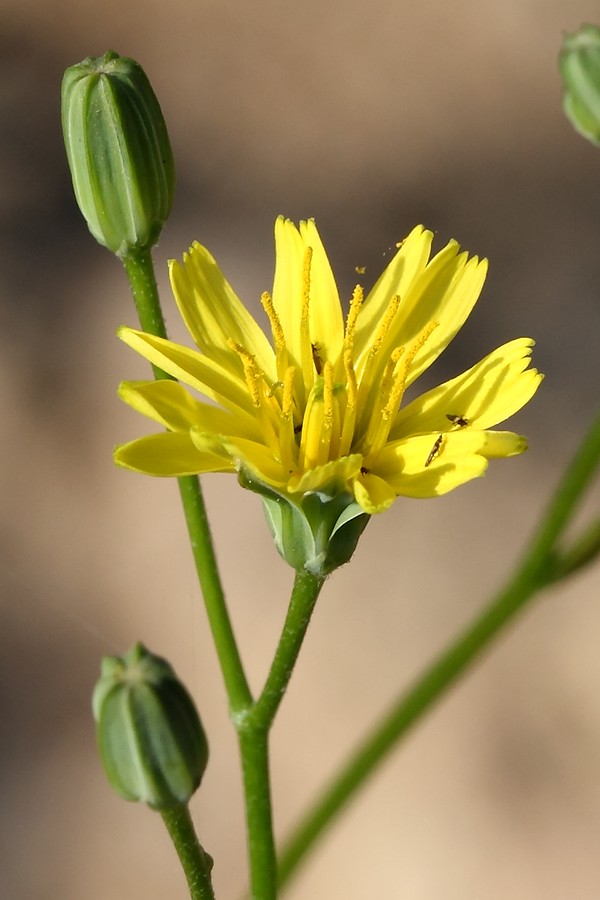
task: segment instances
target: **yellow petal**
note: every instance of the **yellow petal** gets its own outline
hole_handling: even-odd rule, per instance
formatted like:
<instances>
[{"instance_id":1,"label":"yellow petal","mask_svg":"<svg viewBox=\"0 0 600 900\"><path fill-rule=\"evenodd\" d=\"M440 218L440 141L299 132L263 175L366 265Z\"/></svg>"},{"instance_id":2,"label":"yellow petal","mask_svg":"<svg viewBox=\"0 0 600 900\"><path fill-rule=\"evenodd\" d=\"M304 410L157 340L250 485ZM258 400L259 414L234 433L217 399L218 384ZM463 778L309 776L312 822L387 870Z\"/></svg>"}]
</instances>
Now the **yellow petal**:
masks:
<instances>
[{"instance_id":1,"label":"yellow petal","mask_svg":"<svg viewBox=\"0 0 600 900\"><path fill-rule=\"evenodd\" d=\"M447 464L429 468L416 475L405 475L401 473L393 479L390 480L390 484L397 494L402 496L425 499L443 495L475 478L480 477L485 473L488 465L487 459L478 455L464 456L456 465Z\"/></svg>"},{"instance_id":2,"label":"yellow petal","mask_svg":"<svg viewBox=\"0 0 600 900\"><path fill-rule=\"evenodd\" d=\"M455 378L418 397L399 412L390 431L389 440L393 441L405 435L430 431L446 432L454 428L447 416L459 416L467 420L470 425L478 429L486 429L510 417L529 401L541 383L542 377L535 368L528 369L534 341L527 338L520 338L501 346L471 368Z\"/></svg>"},{"instance_id":3,"label":"yellow petal","mask_svg":"<svg viewBox=\"0 0 600 900\"><path fill-rule=\"evenodd\" d=\"M205 431L222 432L255 439L257 435L256 420L241 413L234 415L218 407L195 400L183 386L174 381L162 380L153 382L123 382L119 387L119 396L136 411L152 419L170 430L187 432L193 427L198 427Z\"/></svg>"},{"instance_id":4,"label":"yellow petal","mask_svg":"<svg viewBox=\"0 0 600 900\"><path fill-rule=\"evenodd\" d=\"M188 434L166 432L147 436L117 447L114 454L115 463L120 466L140 473L156 476L174 477L211 472L230 472L235 470L231 462L210 453L199 452Z\"/></svg>"},{"instance_id":5,"label":"yellow petal","mask_svg":"<svg viewBox=\"0 0 600 900\"><path fill-rule=\"evenodd\" d=\"M458 244L451 240L448 245L435 256L419 279L415 280L401 307L401 326L391 338L395 346L402 345L409 347L431 322L436 322L437 326L428 339L417 352L411 364L406 383L408 387L424 370L430 366L455 336L472 310L481 292L487 271L487 261L474 257L467 262L467 252L458 254Z\"/></svg>"},{"instance_id":6,"label":"yellow petal","mask_svg":"<svg viewBox=\"0 0 600 900\"><path fill-rule=\"evenodd\" d=\"M443 494L484 473L488 465L487 460L482 454L488 440L485 432L464 430L443 434L441 442L438 434L419 435L385 446L372 466L373 473L383 478L400 495L418 497L431 497Z\"/></svg>"},{"instance_id":7,"label":"yellow petal","mask_svg":"<svg viewBox=\"0 0 600 900\"><path fill-rule=\"evenodd\" d=\"M171 285L182 316L196 344L208 357L226 367L232 364L237 367L237 355L231 348L229 340L241 345L254 356L259 366L272 382L276 380L275 359L273 350L263 331L239 299L225 278L214 258L206 248L196 242L184 256L183 265L171 259L169 266Z\"/></svg>"},{"instance_id":8,"label":"yellow petal","mask_svg":"<svg viewBox=\"0 0 600 900\"><path fill-rule=\"evenodd\" d=\"M485 443L479 452L487 458L506 458L521 454L527 450L527 442L526 438L513 432L495 431L485 431Z\"/></svg>"},{"instance_id":9,"label":"yellow petal","mask_svg":"<svg viewBox=\"0 0 600 900\"><path fill-rule=\"evenodd\" d=\"M242 466L250 471L262 482L280 489L285 489L289 475L274 458L269 448L259 443L241 438L237 438L227 435L202 432L198 429L192 429L190 433L191 438L197 449L204 453L210 453L229 461L233 469L238 470Z\"/></svg>"},{"instance_id":10,"label":"yellow petal","mask_svg":"<svg viewBox=\"0 0 600 900\"><path fill-rule=\"evenodd\" d=\"M312 259L310 277L310 293L309 316L311 342L317 347L322 361L336 362L342 347L344 331L344 323L338 291L330 263L313 219L300 222L300 233L304 246L312 248Z\"/></svg>"},{"instance_id":11,"label":"yellow petal","mask_svg":"<svg viewBox=\"0 0 600 900\"><path fill-rule=\"evenodd\" d=\"M429 256L433 233L418 226L412 230L367 296L358 317L354 344L355 352L355 359L361 361L369 351L371 342L379 324L383 318L392 298L397 295L403 299L413 283L424 271Z\"/></svg>"},{"instance_id":12,"label":"yellow petal","mask_svg":"<svg viewBox=\"0 0 600 900\"><path fill-rule=\"evenodd\" d=\"M154 365L159 367L181 381L236 413L240 411L252 414L253 408L243 376L224 368L210 359L186 347L166 339L160 338L131 328L123 327L116 332L120 339Z\"/></svg>"},{"instance_id":13,"label":"yellow petal","mask_svg":"<svg viewBox=\"0 0 600 900\"><path fill-rule=\"evenodd\" d=\"M397 492L390 484L383 479L373 474L368 474L360 477L354 484L354 492L356 500L364 511L370 514L376 514L385 510L390 507L397 497Z\"/></svg>"},{"instance_id":14,"label":"yellow petal","mask_svg":"<svg viewBox=\"0 0 600 900\"><path fill-rule=\"evenodd\" d=\"M305 246L298 230L292 222L280 216L275 223L275 248L276 262L272 298L273 304L282 327L289 355L294 365L301 368L302 355L300 326L303 302L303 274Z\"/></svg>"},{"instance_id":15,"label":"yellow petal","mask_svg":"<svg viewBox=\"0 0 600 900\"><path fill-rule=\"evenodd\" d=\"M349 491L349 486L352 480L359 474L363 459L360 454L353 454L327 463L309 470L298 476L290 477L287 490L291 493L305 493L318 491L328 486L335 485L339 486L340 491Z\"/></svg>"}]
</instances>

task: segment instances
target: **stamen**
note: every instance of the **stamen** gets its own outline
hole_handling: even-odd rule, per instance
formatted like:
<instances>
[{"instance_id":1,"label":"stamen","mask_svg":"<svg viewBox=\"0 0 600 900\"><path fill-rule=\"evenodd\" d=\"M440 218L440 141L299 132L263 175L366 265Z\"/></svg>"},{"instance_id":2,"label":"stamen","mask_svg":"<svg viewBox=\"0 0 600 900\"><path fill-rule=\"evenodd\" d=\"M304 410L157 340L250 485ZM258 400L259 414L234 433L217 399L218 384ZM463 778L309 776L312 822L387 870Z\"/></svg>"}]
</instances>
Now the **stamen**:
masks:
<instances>
[{"instance_id":1,"label":"stamen","mask_svg":"<svg viewBox=\"0 0 600 900\"><path fill-rule=\"evenodd\" d=\"M263 292L260 299L261 303L270 323L274 345L277 352L284 352L286 348L285 338L282 326L280 320L274 307L271 295L267 292Z\"/></svg>"},{"instance_id":2,"label":"stamen","mask_svg":"<svg viewBox=\"0 0 600 900\"><path fill-rule=\"evenodd\" d=\"M347 409L356 409L357 393L357 380L352 361L352 355L349 350L344 353L343 360L347 378Z\"/></svg>"},{"instance_id":3,"label":"stamen","mask_svg":"<svg viewBox=\"0 0 600 900\"><path fill-rule=\"evenodd\" d=\"M326 362L324 366L323 376L324 380L323 393L323 404L324 428L330 431L333 423L333 366L330 362Z\"/></svg>"},{"instance_id":4,"label":"stamen","mask_svg":"<svg viewBox=\"0 0 600 900\"><path fill-rule=\"evenodd\" d=\"M259 387L262 381L262 374L253 355L248 352L244 347L230 338L227 341L228 346L238 354L241 360L248 390L253 404L256 408L260 408L261 404Z\"/></svg>"},{"instance_id":5,"label":"stamen","mask_svg":"<svg viewBox=\"0 0 600 900\"><path fill-rule=\"evenodd\" d=\"M358 316L364 300L364 293L361 285L356 285L353 292L351 300L345 327L344 345L346 349L351 350L353 346Z\"/></svg>"},{"instance_id":6,"label":"stamen","mask_svg":"<svg viewBox=\"0 0 600 900\"><path fill-rule=\"evenodd\" d=\"M396 365L402 356L402 361L398 370L394 375L394 379L385 404L380 409L379 416L377 415L378 409L374 408L367 430L364 443L364 453L367 458L372 458L379 453L385 444L395 417L403 398L410 367L417 353L424 345L439 323L430 321L417 337L406 354L403 347L397 348L392 355L384 374L379 395L382 399L387 388L386 379L391 361ZM436 450L436 455L439 449L439 444Z\"/></svg>"},{"instance_id":7,"label":"stamen","mask_svg":"<svg viewBox=\"0 0 600 900\"><path fill-rule=\"evenodd\" d=\"M380 349L384 339L387 334L398 309L400 302L400 295L394 295L391 300L377 331L375 338L371 346L368 357L370 359L376 356Z\"/></svg>"},{"instance_id":8,"label":"stamen","mask_svg":"<svg viewBox=\"0 0 600 900\"><path fill-rule=\"evenodd\" d=\"M277 376L281 380L287 367L289 358L283 329L278 315L273 305L272 298L268 292L264 292L261 296L261 303L270 323L273 342L275 349Z\"/></svg>"},{"instance_id":9,"label":"stamen","mask_svg":"<svg viewBox=\"0 0 600 900\"><path fill-rule=\"evenodd\" d=\"M406 349L402 346L396 348L391 355L385 367L380 381L372 384L369 396L369 402L360 407L364 411L363 424L365 428L362 445L365 456L372 453L382 446L386 439L389 428L385 411L391 392L393 392L398 380L399 374L395 374L398 362L404 353Z\"/></svg>"},{"instance_id":10,"label":"stamen","mask_svg":"<svg viewBox=\"0 0 600 900\"><path fill-rule=\"evenodd\" d=\"M279 435L280 429L278 412L280 406L267 388L264 376L253 355L241 345L229 338L226 343L240 356L242 364L247 387L256 413L257 420L261 428L265 443L271 448L276 457L280 446Z\"/></svg>"},{"instance_id":11,"label":"stamen","mask_svg":"<svg viewBox=\"0 0 600 900\"><path fill-rule=\"evenodd\" d=\"M409 351L407 359L405 359L395 375L393 383L389 393L387 402L382 411L383 418L387 420L398 410L404 393L407 373L411 356ZM404 346L394 351L391 360L396 364L400 359L404 352Z\"/></svg>"},{"instance_id":12,"label":"stamen","mask_svg":"<svg viewBox=\"0 0 600 900\"><path fill-rule=\"evenodd\" d=\"M369 396L372 386L372 382L376 375L374 371L376 360L385 338L389 331L400 303L400 295L394 295L391 300L384 316L380 323L373 341L363 364L359 363L358 368L358 376L360 383L359 409L363 410L371 405Z\"/></svg>"},{"instance_id":13,"label":"stamen","mask_svg":"<svg viewBox=\"0 0 600 900\"><path fill-rule=\"evenodd\" d=\"M417 353L424 345L435 329L438 327L439 323L435 321L429 323L421 332L411 346L403 361L400 369L396 377L385 408L383 412L385 419L394 416L400 406L406 386L406 382L410 369L410 367Z\"/></svg>"},{"instance_id":14,"label":"stamen","mask_svg":"<svg viewBox=\"0 0 600 900\"><path fill-rule=\"evenodd\" d=\"M281 465L290 473L296 470L298 454L298 447L295 437L296 432L293 419L293 402L294 382L296 370L294 366L289 366L285 373L283 386L282 405L279 438Z\"/></svg>"},{"instance_id":15,"label":"stamen","mask_svg":"<svg viewBox=\"0 0 600 900\"><path fill-rule=\"evenodd\" d=\"M412 362L417 352L422 348L433 332L439 326L439 322L434 320L428 323L428 324L418 335L410 349L407 361L408 366Z\"/></svg>"},{"instance_id":16,"label":"stamen","mask_svg":"<svg viewBox=\"0 0 600 900\"><path fill-rule=\"evenodd\" d=\"M358 393L356 375L353 366L351 349L347 349L343 355L343 362L346 375L346 405L343 414L343 422L338 455L339 457L349 454L352 444L356 420L357 395Z\"/></svg>"}]
</instances>

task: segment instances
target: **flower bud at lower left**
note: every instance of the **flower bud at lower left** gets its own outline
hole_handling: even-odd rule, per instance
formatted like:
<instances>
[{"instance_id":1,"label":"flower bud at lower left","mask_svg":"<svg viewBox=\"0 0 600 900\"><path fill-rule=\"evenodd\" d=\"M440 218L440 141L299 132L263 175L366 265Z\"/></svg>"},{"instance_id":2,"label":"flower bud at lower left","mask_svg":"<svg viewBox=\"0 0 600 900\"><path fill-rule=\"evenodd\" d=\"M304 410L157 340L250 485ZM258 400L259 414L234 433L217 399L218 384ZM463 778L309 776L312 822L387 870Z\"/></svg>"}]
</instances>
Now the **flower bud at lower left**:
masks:
<instances>
[{"instance_id":1,"label":"flower bud at lower left","mask_svg":"<svg viewBox=\"0 0 600 900\"><path fill-rule=\"evenodd\" d=\"M102 662L101 676L93 693L93 710L97 725L98 744L106 775L113 788L126 800L145 802L154 809L163 809L187 803L200 784L208 759L208 747L206 737L193 701L167 661L151 653L139 643L121 657L105 657Z\"/></svg>"}]
</instances>

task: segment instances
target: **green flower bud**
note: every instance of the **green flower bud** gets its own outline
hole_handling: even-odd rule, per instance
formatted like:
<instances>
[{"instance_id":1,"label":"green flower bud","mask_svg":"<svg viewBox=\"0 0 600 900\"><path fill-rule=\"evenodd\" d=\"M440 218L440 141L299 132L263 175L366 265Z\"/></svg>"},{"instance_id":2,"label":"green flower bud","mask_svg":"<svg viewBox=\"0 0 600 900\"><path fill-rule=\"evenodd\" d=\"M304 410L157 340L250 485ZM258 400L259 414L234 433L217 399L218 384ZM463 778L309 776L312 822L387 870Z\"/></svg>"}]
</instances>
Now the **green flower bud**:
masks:
<instances>
[{"instance_id":1,"label":"green flower bud","mask_svg":"<svg viewBox=\"0 0 600 900\"><path fill-rule=\"evenodd\" d=\"M144 802L157 810L187 803L200 784L208 759L208 747L204 731L192 700L167 661L150 653L142 644L138 643L122 657L105 657L102 662L101 676L95 687L92 702L100 753L106 774L113 788L125 799Z\"/></svg>"},{"instance_id":2,"label":"green flower bud","mask_svg":"<svg viewBox=\"0 0 600 900\"><path fill-rule=\"evenodd\" d=\"M345 492L311 492L296 496L280 494L253 478L247 471L241 470L238 477L241 485L261 495L268 525L278 551L285 561L297 571L305 570L320 577L327 575L350 560L356 548L358 541L370 518L356 502L353 496Z\"/></svg>"},{"instance_id":3,"label":"green flower bud","mask_svg":"<svg viewBox=\"0 0 600 900\"><path fill-rule=\"evenodd\" d=\"M63 77L61 93L63 134L77 202L91 232L98 242L122 258L133 251L150 249L156 242L171 209L175 179L173 158L167 130L158 101L142 68L137 62L110 51L98 58L89 58L67 69Z\"/></svg>"},{"instance_id":4,"label":"green flower bud","mask_svg":"<svg viewBox=\"0 0 600 900\"><path fill-rule=\"evenodd\" d=\"M562 50L559 56L559 68L564 84L565 92L563 104L565 113L575 129L595 144L600 144L600 28L589 24L582 27L578 32L565 36Z\"/></svg>"}]
</instances>

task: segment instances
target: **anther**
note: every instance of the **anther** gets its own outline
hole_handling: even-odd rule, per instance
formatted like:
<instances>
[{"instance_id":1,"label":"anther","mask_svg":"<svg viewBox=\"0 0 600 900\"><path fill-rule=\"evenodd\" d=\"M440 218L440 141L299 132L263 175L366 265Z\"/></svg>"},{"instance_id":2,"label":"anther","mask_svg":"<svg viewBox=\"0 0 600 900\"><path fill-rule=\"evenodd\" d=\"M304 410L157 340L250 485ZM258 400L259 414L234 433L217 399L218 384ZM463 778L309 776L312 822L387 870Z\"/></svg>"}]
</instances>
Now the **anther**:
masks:
<instances>
[{"instance_id":1,"label":"anther","mask_svg":"<svg viewBox=\"0 0 600 900\"><path fill-rule=\"evenodd\" d=\"M345 329L344 344L347 349L351 349L353 346L358 316L363 303L364 297L362 286L356 285L353 292L347 317Z\"/></svg>"},{"instance_id":2,"label":"anther","mask_svg":"<svg viewBox=\"0 0 600 900\"><path fill-rule=\"evenodd\" d=\"M267 292L263 292L260 299L264 310L269 320L276 351L282 351L286 348L284 332L278 316L273 304L271 295Z\"/></svg>"}]
</instances>

